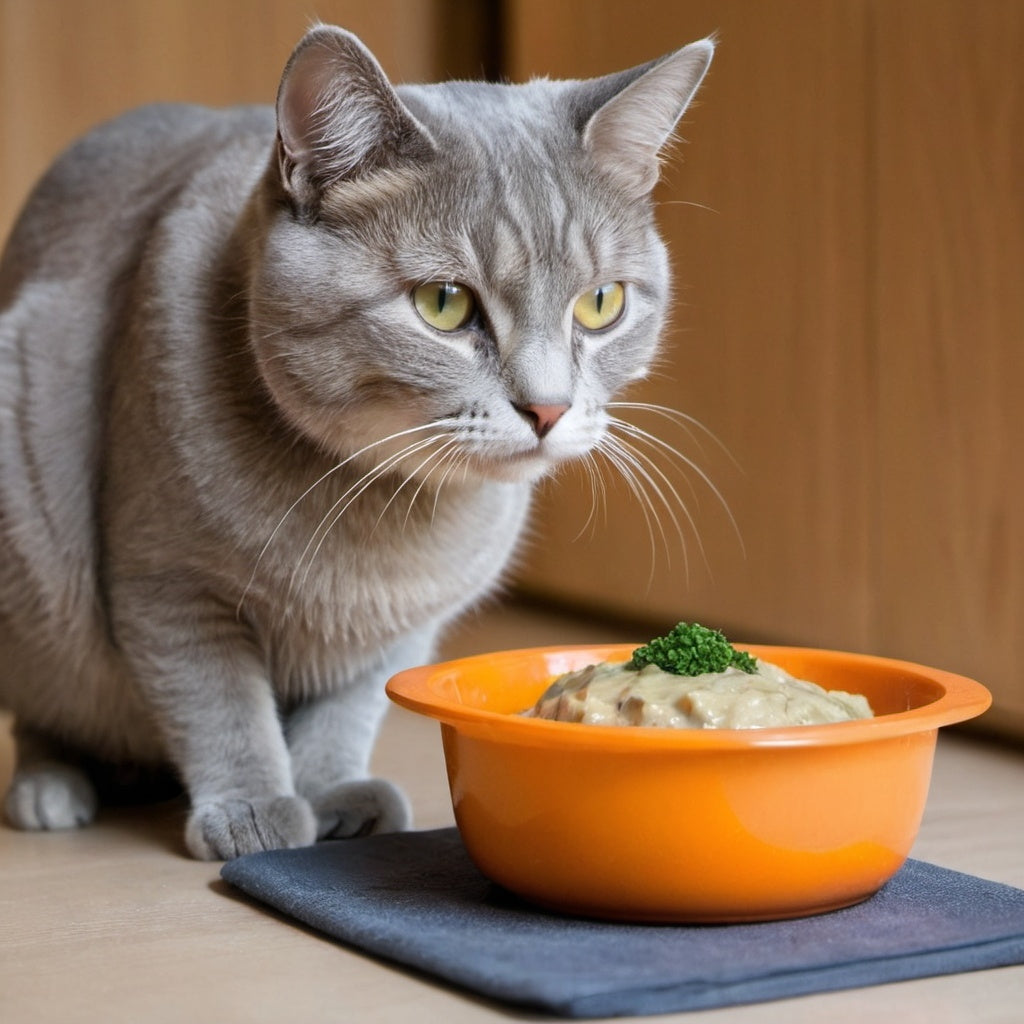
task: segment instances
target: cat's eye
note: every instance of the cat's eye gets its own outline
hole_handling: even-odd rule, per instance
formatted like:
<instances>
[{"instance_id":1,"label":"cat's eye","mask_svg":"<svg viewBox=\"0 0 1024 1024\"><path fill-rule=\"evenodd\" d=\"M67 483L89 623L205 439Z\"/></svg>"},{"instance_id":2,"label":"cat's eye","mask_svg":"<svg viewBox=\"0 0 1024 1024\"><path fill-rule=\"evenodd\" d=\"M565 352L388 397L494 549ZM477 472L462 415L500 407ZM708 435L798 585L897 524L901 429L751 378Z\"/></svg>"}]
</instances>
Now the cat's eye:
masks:
<instances>
[{"instance_id":1,"label":"cat's eye","mask_svg":"<svg viewBox=\"0 0 1024 1024\"><path fill-rule=\"evenodd\" d=\"M587 331L598 331L610 326L618 320L622 314L625 304L625 288L620 282L605 284L584 293L576 300L573 310L574 320Z\"/></svg>"},{"instance_id":2,"label":"cat's eye","mask_svg":"<svg viewBox=\"0 0 1024 1024\"><path fill-rule=\"evenodd\" d=\"M413 290L412 299L419 316L432 327L443 332L455 332L466 326L472 318L476 309L476 303L472 292L466 286L450 281L440 281L420 285Z\"/></svg>"}]
</instances>

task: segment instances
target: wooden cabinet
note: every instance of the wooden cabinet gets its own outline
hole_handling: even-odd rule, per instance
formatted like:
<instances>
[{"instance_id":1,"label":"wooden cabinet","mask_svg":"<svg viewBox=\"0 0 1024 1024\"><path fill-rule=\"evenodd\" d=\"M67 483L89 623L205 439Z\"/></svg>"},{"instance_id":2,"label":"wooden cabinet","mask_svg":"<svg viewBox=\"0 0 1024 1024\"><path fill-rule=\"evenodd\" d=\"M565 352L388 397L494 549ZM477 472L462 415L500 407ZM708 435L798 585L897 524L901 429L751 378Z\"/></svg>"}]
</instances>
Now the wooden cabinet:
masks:
<instances>
[{"instance_id":1,"label":"wooden cabinet","mask_svg":"<svg viewBox=\"0 0 1024 1024\"><path fill-rule=\"evenodd\" d=\"M674 252L678 299L663 366L635 395L691 413L722 440L740 469L709 439L645 422L696 462L718 487L733 513L742 546L722 506L694 470L677 486L692 511L688 573L675 541L669 558L627 488L611 484L595 525L584 529L591 503L590 485L570 474L543 493L522 582L528 591L622 615L666 622L689 616L720 625L736 636L863 650L917 660L974 675L992 688L997 705L988 722L1024 735L1024 676L1019 669L1024 617L1024 426L1019 396L1024 367L1024 4L1009 0L788 0L784 3L714 0L623 5L606 0L516 0L508 10L509 76L598 74L644 60L717 29L720 49L659 193L659 222Z\"/></svg>"},{"instance_id":2,"label":"wooden cabinet","mask_svg":"<svg viewBox=\"0 0 1024 1024\"><path fill-rule=\"evenodd\" d=\"M666 539L614 473L595 502L586 477L572 470L543 489L520 582L530 593L651 623L698 617L740 637L865 650L933 663L975 675L996 692L995 724L1024 735L1024 684L1017 652L1024 621L1024 421L1016 394L1024 377L1024 2L1006 0L505 0L501 44L507 77L597 75L643 61L710 32L719 31L720 50L657 194L660 220L675 257L676 305L662 365L633 397L684 411L721 439L676 427L659 415L628 415L691 458L697 467L682 475L661 464L693 518L679 517L687 555L653 485L676 504L656 472L647 486ZM311 16L305 0L2 0L0 12L0 232L5 233L29 186L57 151L95 121L146 100L181 99L215 104L272 100L282 64ZM487 30L494 5L470 0L321 0L315 13L359 32L398 81L474 75L493 57Z\"/></svg>"},{"instance_id":3,"label":"wooden cabinet","mask_svg":"<svg viewBox=\"0 0 1024 1024\"><path fill-rule=\"evenodd\" d=\"M1024 4L995 0L978 3L886 4L875 33L880 82L875 94L873 248L874 355L878 420L874 441L878 461L874 595L877 645L973 673L992 688L997 703L992 718L1024 736L1024 425L1024 91Z\"/></svg>"}]
</instances>

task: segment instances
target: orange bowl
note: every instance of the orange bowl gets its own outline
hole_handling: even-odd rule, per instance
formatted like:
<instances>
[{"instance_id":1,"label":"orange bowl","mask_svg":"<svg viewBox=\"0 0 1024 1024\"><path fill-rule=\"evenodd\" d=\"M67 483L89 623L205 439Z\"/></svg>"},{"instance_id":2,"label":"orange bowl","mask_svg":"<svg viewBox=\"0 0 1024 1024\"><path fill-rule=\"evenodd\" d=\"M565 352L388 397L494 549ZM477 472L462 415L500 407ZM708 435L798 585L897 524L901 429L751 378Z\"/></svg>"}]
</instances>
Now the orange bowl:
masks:
<instances>
[{"instance_id":1,"label":"orange bowl","mask_svg":"<svg viewBox=\"0 0 1024 1024\"><path fill-rule=\"evenodd\" d=\"M487 877L536 905L567 913L609 919L695 923L766 920L809 915L856 903L875 893L902 865L918 832L927 797L938 728L980 715L991 703L989 691L971 679L903 661L816 649L745 646L750 653L822 686L866 695L875 718L833 724L738 730L592 726L522 717L556 675L597 662L628 660L637 644L520 650L482 655L401 672L388 681L388 695L399 705L439 720L456 823L471 858Z\"/></svg>"}]
</instances>

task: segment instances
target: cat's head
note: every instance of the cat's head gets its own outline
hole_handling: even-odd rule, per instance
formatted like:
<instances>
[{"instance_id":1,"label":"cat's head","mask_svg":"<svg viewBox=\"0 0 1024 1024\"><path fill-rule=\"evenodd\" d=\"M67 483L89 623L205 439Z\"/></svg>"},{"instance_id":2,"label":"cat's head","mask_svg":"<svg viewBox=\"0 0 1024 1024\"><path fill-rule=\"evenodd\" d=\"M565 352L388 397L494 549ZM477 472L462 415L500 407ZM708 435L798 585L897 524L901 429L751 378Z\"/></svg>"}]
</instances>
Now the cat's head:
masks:
<instances>
[{"instance_id":1,"label":"cat's head","mask_svg":"<svg viewBox=\"0 0 1024 1024\"><path fill-rule=\"evenodd\" d=\"M659 155L707 70L714 47L706 40L621 74L580 82L539 80L522 85L465 83L393 88L372 55L353 35L322 25L302 40L286 68L278 95L278 151L265 183L264 226L250 303L255 351L267 388L292 424L342 459L364 449L366 459L430 480L448 473L525 482L594 447L608 427L607 401L628 382L644 375L655 352L668 301L670 284L666 253L653 224L650 193L657 179Z\"/></svg>"}]
</instances>

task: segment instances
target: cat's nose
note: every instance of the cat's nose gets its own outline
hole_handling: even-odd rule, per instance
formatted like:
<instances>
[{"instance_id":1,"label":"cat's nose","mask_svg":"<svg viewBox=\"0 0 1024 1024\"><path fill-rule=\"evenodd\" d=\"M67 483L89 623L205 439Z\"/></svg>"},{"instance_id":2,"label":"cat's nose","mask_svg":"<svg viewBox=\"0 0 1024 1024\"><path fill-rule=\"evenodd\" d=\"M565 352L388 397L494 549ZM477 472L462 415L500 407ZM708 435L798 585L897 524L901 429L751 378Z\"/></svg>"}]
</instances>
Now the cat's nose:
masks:
<instances>
[{"instance_id":1,"label":"cat's nose","mask_svg":"<svg viewBox=\"0 0 1024 1024\"><path fill-rule=\"evenodd\" d=\"M566 402L565 404L537 404L515 405L516 410L529 421L539 439L544 438L571 406Z\"/></svg>"}]
</instances>

